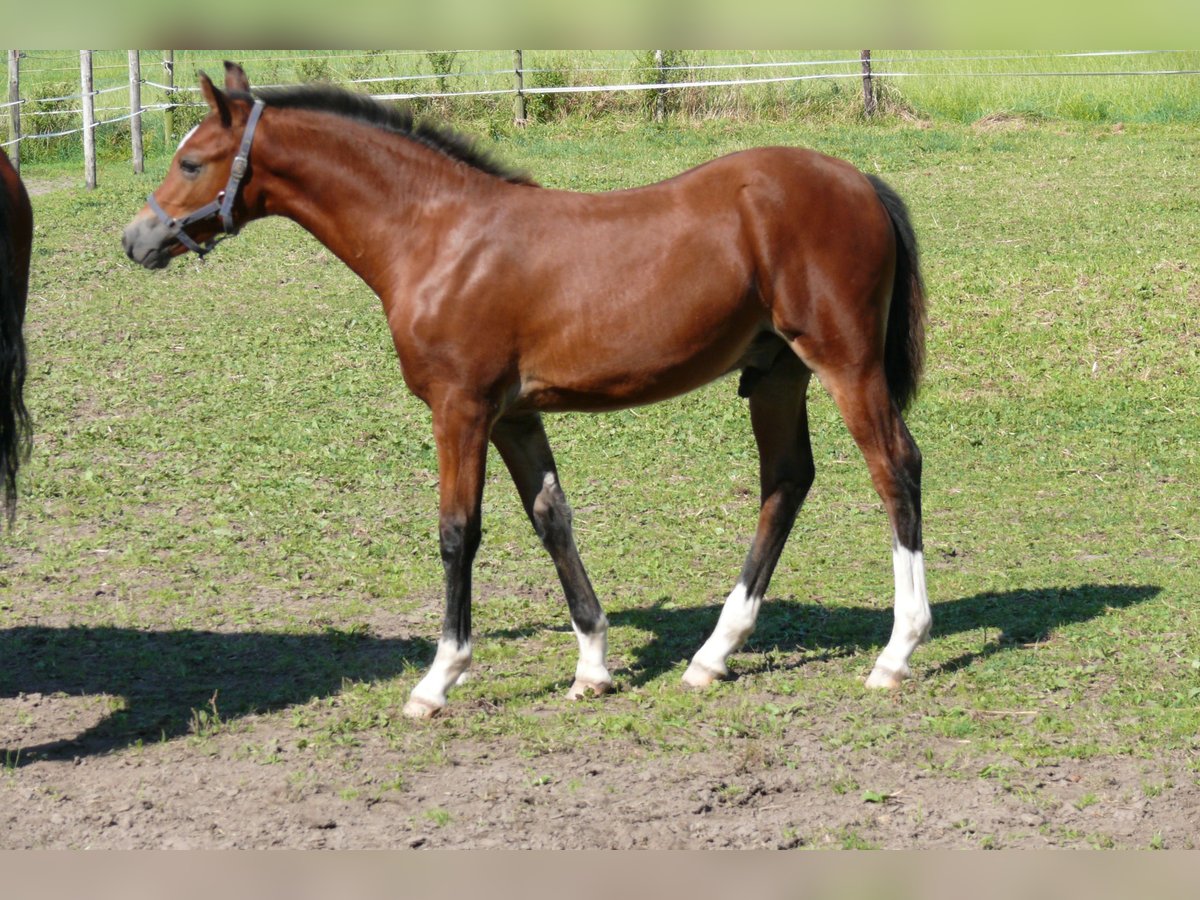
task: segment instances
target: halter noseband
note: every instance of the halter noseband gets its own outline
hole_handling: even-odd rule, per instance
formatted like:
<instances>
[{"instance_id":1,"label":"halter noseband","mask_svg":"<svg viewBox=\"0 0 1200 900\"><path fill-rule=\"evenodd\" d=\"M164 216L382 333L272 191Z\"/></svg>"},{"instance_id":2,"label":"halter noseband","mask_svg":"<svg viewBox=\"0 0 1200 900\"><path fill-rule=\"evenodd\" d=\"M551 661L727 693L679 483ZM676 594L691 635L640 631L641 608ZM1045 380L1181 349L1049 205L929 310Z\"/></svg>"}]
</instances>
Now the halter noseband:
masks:
<instances>
[{"instance_id":1,"label":"halter noseband","mask_svg":"<svg viewBox=\"0 0 1200 900\"><path fill-rule=\"evenodd\" d=\"M239 150L232 163L229 179L224 190L213 200L180 219L171 218L161 207L152 193L146 202L162 223L166 225L175 239L202 258L224 239L237 233L232 216L232 208L247 170L250 152L256 128L264 107L264 101L256 99L248 118ZM184 229L194 223L208 219L219 215L223 237L211 237L202 245L189 236Z\"/></svg>"}]
</instances>

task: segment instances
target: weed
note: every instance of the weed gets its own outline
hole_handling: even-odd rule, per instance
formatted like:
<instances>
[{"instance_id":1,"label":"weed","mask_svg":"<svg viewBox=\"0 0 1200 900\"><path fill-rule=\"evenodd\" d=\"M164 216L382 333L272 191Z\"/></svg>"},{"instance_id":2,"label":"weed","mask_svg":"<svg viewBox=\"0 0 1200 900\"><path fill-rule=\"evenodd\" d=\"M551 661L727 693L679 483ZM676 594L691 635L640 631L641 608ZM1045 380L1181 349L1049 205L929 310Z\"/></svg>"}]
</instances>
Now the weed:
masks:
<instances>
[{"instance_id":1,"label":"weed","mask_svg":"<svg viewBox=\"0 0 1200 900\"><path fill-rule=\"evenodd\" d=\"M203 738L211 737L221 732L226 724L221 717L217 704L218 691L214 691L208 702L208 708L193 709L189 723L189 731L194 737Z\"/></svg>"},{"instance_id":2,"label":"weed","mask_svg":"<svg viewBox=\"0 0 1200 900\"><path fill-rule=\"evenodd\" d=\"M1081 811L1099 802L1099 797L1095 794L1090 792L1083 795L1074 802L1074 806Z\"/></svg>"}]
</instances>

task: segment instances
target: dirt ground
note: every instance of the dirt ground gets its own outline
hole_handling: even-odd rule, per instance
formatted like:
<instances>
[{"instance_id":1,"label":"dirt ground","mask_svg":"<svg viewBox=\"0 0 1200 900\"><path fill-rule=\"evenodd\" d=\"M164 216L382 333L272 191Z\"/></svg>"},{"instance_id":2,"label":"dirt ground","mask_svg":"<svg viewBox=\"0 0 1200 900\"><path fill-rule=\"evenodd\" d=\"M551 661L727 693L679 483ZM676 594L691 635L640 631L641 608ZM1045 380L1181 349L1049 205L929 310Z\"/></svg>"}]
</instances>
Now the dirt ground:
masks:
<instances>
[{"instance_id":1,"label":"dirt ground","mask_svg":"<svg viewBox=\"0 0 1200 900\"><path fill-rule=\"evenodd\" d=\"M534 778L530 760L505 743L448 742L445 763L405 777L405 787L364 798L338 789L352 767L356 783L393 774L398 750L369 735L352 751L315 756L291 745L296 735L276 715L244 718L236 729L200 741L185 737L143 747L32 760L10 759L0 781L0 846L7 848L617 848L989 847L1190 846L1200 831L1200 789L1185 773L1184 760L1095 760L1021 770L1017 782L932 770L921 753L900 762L822 743L819 725L792 725L785 737L811 761L804 769L757 765L753 753L710 752L671 759L608 743L594 753L559 753L537 758ZM107 712L98 698L24 695L0 700L0 730L8 744L28 745L75 733ZM830 791L829 783L845 776L888 792L878 800L866 801L862 790ZM1140 786L1155 778L1174 782L1172 791L1148 798ZM246 755L247 743L273 748L275 765Z\"/></svg>"}]
</instances>

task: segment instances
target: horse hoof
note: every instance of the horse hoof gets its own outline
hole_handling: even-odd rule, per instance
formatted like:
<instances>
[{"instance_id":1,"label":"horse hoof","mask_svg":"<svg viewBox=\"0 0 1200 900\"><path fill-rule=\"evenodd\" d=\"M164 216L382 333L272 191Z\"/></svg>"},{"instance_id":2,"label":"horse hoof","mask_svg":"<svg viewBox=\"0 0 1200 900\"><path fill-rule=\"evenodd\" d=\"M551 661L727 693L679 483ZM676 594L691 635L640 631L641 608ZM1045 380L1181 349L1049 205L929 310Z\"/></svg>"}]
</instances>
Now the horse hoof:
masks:
<instances>
[{"instance_id":1,"label":"horse hoof","mask_svg":"<svg viewBox=\"0 0 1200 900\"><path fill-rule=\"evenodd\" d=\"M865 687L872 690L898 690L905 679L905 675L876 666L866 680Z\"/></svg>"},{"instance_id":2,"label":"horse hoof","mask_svg":"<svg viewBox=\"0 0 1200 900\"><path fill-rule=\"evenodd\" d=\"M403 714L407 717L413 719L426 720L430 719L439 714L444 707L435 704L429 701L415 697L411 697L406 703L403 708Z\"/></svg>"},{"instance_id":3,"label":"horse hoof","mask_svg":"<svg viewBox=\"0 0 1200 900\"><path fill-rule=\"evenodd\" d=\"M592 696L599 697L612 691L612 682L597 682L587 681L576 679L568 691L567 696L569 700L580 700Z\"/></svg>"},{"instance_id":4,"label":"horse hoof","mask_svg":"<svg viewBox=\"0 0 1200 900\"><path fill-rule=\"evenodd\" d=\"M692 661L682 677L683 683L687 686L695 688L704 688L724 679L726 674L713 670L696 661Z\"/></svg>"}]
</instances>

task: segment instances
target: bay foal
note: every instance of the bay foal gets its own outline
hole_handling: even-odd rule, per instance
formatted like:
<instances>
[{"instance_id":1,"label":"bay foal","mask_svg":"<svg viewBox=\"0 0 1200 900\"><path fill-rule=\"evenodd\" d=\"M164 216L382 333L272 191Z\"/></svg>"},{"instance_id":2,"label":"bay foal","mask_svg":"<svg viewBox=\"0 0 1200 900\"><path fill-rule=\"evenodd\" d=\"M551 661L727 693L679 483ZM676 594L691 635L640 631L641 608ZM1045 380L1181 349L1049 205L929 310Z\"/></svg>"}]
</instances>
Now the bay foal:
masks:
<instances>
[{"instance_id":1,"label":"bay foal","mask_svg":"<svg viewBox=\"0 0 1200 900\"><path fill-rule=\"evenodd\" d=\"M129 258L155 269L190 249L208 252L218 235L270 214L297 221L362 278L380 298L407 386L431 408L440 475L440 543L447 592L443 628L434 661L405 706L406 714L423 718L439 711L471 661L471 569L481 535L480 516L487 443L495 444L515 482L526 511L558 570L580 649L571 697L611 690L606 658L607 621L575 547L570 512L541 419L542 412L609 410L664 400L739 370L760 455L761 511L745 564L714 631L692 660L683 680L697 687L728 675L726 660L748 638L786 538L814 476L804 398L813 372L833 396L868 465L891 522L896 594L894 630L866 683L891 688L909 674L909 657L931 627L922 556L919 452L900 414L915 393L923 357L924 297L913 230L902 200L882 182L820 153L776 146L731 154L651 186L596 195L547 189L485 157L459 135L358 95L323 86L252 91L241 67L227 63L224 92L203 75L199 83L211 113L181 145L163 183L124 232Z\"/></svg>"}]
</instances>

